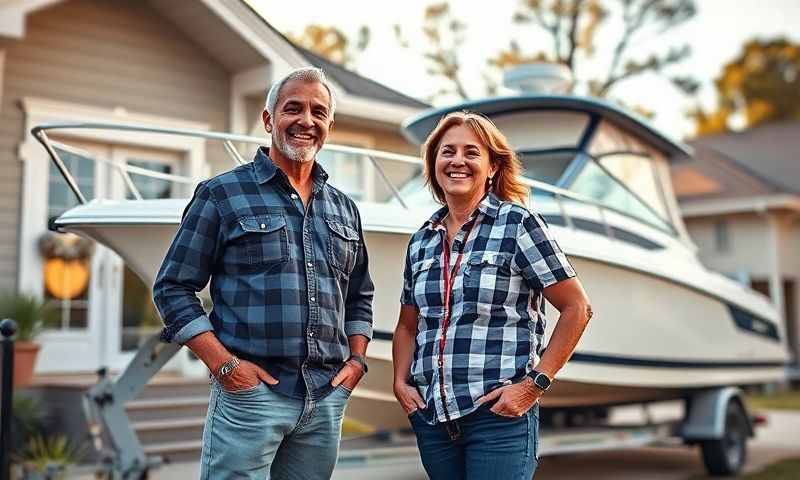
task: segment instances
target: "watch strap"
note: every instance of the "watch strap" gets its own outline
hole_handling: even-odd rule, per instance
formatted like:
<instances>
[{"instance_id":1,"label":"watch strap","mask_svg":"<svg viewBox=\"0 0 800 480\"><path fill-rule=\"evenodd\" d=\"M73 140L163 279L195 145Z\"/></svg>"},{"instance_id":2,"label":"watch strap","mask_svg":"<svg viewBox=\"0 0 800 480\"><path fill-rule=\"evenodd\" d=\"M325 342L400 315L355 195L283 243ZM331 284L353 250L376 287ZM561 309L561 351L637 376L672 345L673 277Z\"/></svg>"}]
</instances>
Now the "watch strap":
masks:
<instances>
[{"instance_id":1,"label":"watch strap","mask_svg":"<svg viewBox=\"0 0 800 480\"><path fill-rule=\"evenodd\" d=\"M234 370L240 365L240 361L237 356L233 356L220 366L216 371L214 376L218 379L231 375Z\"/></svg>"}]
</instances>

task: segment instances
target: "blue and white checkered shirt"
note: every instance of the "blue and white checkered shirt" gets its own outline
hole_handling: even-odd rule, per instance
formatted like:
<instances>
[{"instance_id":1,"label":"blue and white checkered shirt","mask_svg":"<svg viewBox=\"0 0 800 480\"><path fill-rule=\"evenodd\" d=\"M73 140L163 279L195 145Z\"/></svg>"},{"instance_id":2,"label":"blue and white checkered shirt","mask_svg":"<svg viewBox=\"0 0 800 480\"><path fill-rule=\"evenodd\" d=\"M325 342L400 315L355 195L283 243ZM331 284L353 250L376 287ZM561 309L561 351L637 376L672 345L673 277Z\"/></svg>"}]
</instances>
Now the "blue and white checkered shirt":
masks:
<instances>
[{"instance_id":1,"label":"blue and white checkered shirt","mask_svg":"<svg viewBox=\"0 0 800 480\"><path fill-rule=\"evenodd\" d=\"M213 330L220 341L237 356L257 363L280 382L271 389L294 398L321 398L331 390L329 382L349 356L348 336L359 334L371 339L373 284L370 278L359 213L353 201L344 194L326 183L327 175L319 165L315 165L312 173L314 185L307 211L285 174L272 163L265 148L260 148L252 162L236 168L199 184L184 213L180 227L159 271L154 287L154 301L166 325L161 336L166 341L183 343L199 333ZM206 287L210 277L213 309L207 317L195 293Z\"/></svg>"},{"instance_id":2,"label":"blue and white checkered shirt","mask_svg":"<svg viewBox=\"0 0 800 480\"><path fill-rule=\"evenodd\" d=\"M446 230L442 221L448 212L446 207L439 210L412 237L408 246L401 303L418 308L416 348L409 379L419 390L427 404L421 415L430 423L449 421L466 415L477 408L476 400L497 387L520 380L538 360L545 330L543 289L555 283L575 276L574 270L550 233L543 219L517 204L501 201L491 192L482 201L470 220L453 239L452 254L445 252ZM449 258L448 269L452 270L463 248L463 256L453 281L448 324L446 317L444 258Z\"/></svg>"}]
</instances>

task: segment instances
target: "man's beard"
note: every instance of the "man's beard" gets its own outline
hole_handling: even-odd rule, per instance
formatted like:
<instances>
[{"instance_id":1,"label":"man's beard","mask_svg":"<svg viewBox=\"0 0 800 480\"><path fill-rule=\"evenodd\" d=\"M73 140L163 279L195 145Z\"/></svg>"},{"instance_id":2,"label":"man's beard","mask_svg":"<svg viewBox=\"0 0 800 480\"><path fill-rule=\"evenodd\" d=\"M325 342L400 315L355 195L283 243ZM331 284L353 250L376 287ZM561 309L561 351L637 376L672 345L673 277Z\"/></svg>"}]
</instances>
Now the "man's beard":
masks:
<instances>
[{"instance_id":1,"label":"man's beard","mask_svg":"<svg viewBox=\"0 0 800 480\"><path fill-rule=\"evenodd\" d=\"M319 149L315 146L311 146L302 148L296 148L289 144L288 139L289 134L288 131L283 134L273 136L273 144L284 156L293 161L301 163L307 163L313 161Z\"/></svg>"}]
</instances>

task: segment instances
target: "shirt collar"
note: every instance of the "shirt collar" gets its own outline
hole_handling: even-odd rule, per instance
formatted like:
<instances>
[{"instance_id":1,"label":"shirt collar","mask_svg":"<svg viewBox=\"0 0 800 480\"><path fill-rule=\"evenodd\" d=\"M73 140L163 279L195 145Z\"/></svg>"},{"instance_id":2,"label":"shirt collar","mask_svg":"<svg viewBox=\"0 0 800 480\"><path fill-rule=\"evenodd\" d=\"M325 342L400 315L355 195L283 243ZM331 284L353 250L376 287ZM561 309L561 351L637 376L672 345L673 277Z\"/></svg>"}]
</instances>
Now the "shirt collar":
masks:
<instances>
[{"instance_id":1,"label":"shirt collar","mask_svg":"<svg viewBox=\"0 0 800 480\"><path fill-rule=\"evenodd\" d=\"M485 216L492 218L496 218L500 208L501 202L493 192L489 192L481 201L478 205L477 211ZM435 229L440 226L442 221L448 213L448 207L445 205L434 213L426 223L425 227L432 229Z\"/></svg>"},{"instance_id":2,"label":"shirt collar","mask_svg":"<svg viewBox=\"0 0 800 480\"><path fill-rule=\"evenodd\" d=\"M254 157L253 163L254 165L254 175L256 180L260 185L269 181L280 172L280 176L285 179L285 175L273 162L269 156L269 147L259 147ZM322 166L315 159L312 171L312 178L316 188L321 188L326 182L329 176Z\"/></svg>"}]
</instances>

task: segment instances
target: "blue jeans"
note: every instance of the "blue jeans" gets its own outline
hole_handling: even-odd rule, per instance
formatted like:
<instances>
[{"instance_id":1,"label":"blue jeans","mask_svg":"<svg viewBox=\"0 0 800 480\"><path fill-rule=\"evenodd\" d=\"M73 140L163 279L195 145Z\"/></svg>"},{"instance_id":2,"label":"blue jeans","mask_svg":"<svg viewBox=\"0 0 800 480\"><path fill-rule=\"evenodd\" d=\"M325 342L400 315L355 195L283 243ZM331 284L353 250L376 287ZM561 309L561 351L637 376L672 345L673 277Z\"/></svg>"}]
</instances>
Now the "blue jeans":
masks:
<instances>
[{"instance_id":1,"label":"blue jeans","mask_svg":"<svg viewBox=\"0 0 800 480\"><path fill-rule=\"evenodd\" d=\"M213 380L208 412L203 437L200 479L205 480L231 479L316 480L330 480L337 459L343 414L350 392L341 385L324 398L316 401L295 399L273 392L264 382L249 390L233 393L225 391L217 382Z\"/></svg>"},{"instance_id":2,"label":"blue jeans","mask_svg":"<svg viewBox=\"0 0 800 480\"><path fill-rule=\"evenodd\" d=\"M411 414L409 420L416 436L422 462L428 476L433 480L531 480L538 463L538 403L523 416L516 418L503 417L492 413L486 405L463 417L450 422L433 425L426 423L418 411Z\"/></svg>"}]
</instances>

